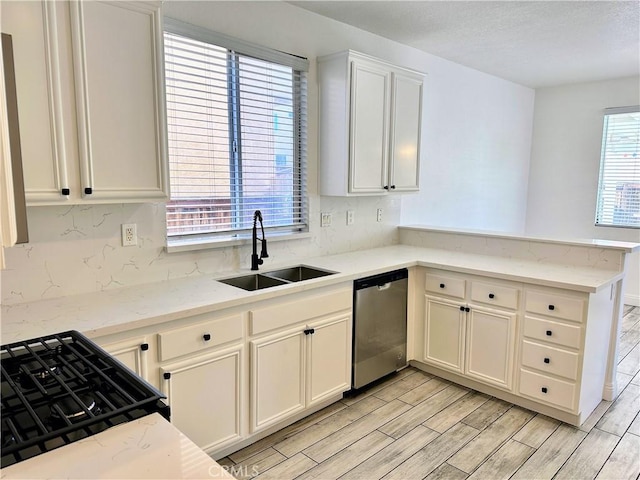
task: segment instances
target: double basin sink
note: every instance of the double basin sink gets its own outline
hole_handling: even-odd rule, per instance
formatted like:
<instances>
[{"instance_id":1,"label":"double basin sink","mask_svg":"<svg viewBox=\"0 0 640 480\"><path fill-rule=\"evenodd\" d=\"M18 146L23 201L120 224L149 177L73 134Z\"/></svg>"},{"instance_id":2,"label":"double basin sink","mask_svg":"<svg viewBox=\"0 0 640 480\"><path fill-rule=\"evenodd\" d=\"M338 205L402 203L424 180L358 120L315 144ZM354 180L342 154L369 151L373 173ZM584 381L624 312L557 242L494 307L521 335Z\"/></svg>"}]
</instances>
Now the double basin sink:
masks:
<instances>
[{"instance_id":1,"label":"double basin sink","mask_svg":"<svg viewBox=\"0 0 640 480\"><path fill-rule=\"evenodd\" d=\"M334 274L335 272L319 269L302 265L286 268L268 272L233 277L217 280L220 282L248 291L253 291L287 284L317 278Z\"/></svg>"}]
</instances>

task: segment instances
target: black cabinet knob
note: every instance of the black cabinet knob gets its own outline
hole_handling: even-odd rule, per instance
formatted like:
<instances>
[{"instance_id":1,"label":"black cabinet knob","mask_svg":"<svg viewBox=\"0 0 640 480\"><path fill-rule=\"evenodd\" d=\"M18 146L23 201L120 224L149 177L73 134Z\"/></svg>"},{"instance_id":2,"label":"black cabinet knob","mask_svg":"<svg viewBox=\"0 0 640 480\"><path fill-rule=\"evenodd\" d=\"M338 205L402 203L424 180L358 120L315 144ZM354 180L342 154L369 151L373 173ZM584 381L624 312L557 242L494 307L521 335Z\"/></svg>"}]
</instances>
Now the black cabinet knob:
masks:
<instances>
[{"instance_id":1,"label":"black cabinet knob","mask_svg":"<svg viewBox=\"0 0 640 480\"><path fill-rule=\"evenodd\" d=\"M209 341L211 339L211 335L207 333L203 335L203 340L205 341Z\"/></svg>"},{"instance_id":2,"label":"black cabinet knob","mask_svg":"<svg viewBox=\"0 0 640 480\"><path fill-rule=\"evenodd\" d=\"M491 293L487 296L491 299L495 298L495 294Z\"/></svg>"},{"instance_id":3,"label":"black cabinet knob","mask_svg":"<svg viewBox=\"0 0 640 480\"><path fill-rule=\"evenodd\" d=\"M389 187L390 186L386 185L383 187L385 190L389 190Z\"/></svg>"},{"instance_id":4,"label":"black cabinet knob","mask_svg":"<svg viewBox=\"0 0 640 480\"><path fill-rule=\"evenodd\" d=\"M440 283L439 286L441 289L445 288L445 284L444 283Z\"/></svg>"},{"instance_id":5,"label":"black cabinet knob","mask_svg":"<svg viewBox=\"0 0 640 480\"><path fill-rule=\"evenodd\" d=\"M548 309L552 311L555 310L555 306L553 305L548 305Z\"/></svg>"},{"instance_id":6,"label":"black cabinet knob","mask_svg":"<svg viewBox=\"0 0 640 480\"><path fill-rule=\"evenodd\" d=\"M61 190L61 194L65 196L71 195L70 194L70 189L68 188L62 188Z\"/></svg>"},{"instance_id":7,"label":"black cabinet knob","mask_svg":"<svg viewBox=\"0 0 640 480\"><path fill-rule=\"evenodd\" d=\"M460 311L465 311L465 307L464 306L460 306Z\"/></svg>"},{"instance_id":8,"label":"black cabinet knob","mask_svg":"<svg viewBox=\"0 0 640 480\"><path fill-rule=\"evenodd\" d=\"M140 349L143 351L145 351L149 350L149 345L148 343L144 343L140 345Z\"/></svg>"},{"instance_id":9,"label":"black cabinet knob","mask_svg":"<svg viewBox=\"0 0 640 480\"><path fill-rule=\"evenodd\" d=\"M466 307L465 310L465 312L470 312L470 308L468 307Z\"/></svg>"},{"instance_id":10,"label":"black cabinet knob","mask_svg":"<svg viewBox=\"0 0 640 480\"><path fill-rule=\"evenodd\" d=\"M302 332L306 335L308 335L312 333L311 329L306 329Z\"/></svg>"},{"instance_id":11,"label":"black cabinet knob","mask_svg":"<svg viewBox=\"0 0 640 480\"><path fill-rule=\"evenodd\" d=\"M396 189L396 186L395 185L391 185L390 188L392 189Z\"/></svg>"},{"instance_id":12,"label":"black cabinet knob","mask_svg":"<svg viewBox=\"0 0 640 480\"><path fill-rule=\"evenodd\" d=\"M88 195L92 194L92 188L90 187L85 187L84 192L87 196Z\"/></svg>"},{"instance_id":13,"label":"black cabinet knob","mask_svg":"<svg viewBox=\"0 0 640 480\"><path fill-rule=\"evenodd\" d=\"M315 329L311 328L313 329L310 329L310 334L314 334L315 333Z\"/></svg>"},{"instance_id":14,"label":"black cabinet knob","mask_svg":"<svg viewBox=\"0 0 640 480\"><path fill-rule=\"evenodd\" d=\"M170 372L166 372L163 374L163 378L166 380L169 380L171 378L171 374Z\"/></svg>"},{"instance_id":15,"label":"black cabinet knob","mask_svg":"<svg viewBox=\"0 0 640 480\"><path fill-rule=\"evenodd\" d=\"M545 357L543 361L544 361L545 364L549 364L550 362L550 358L546 357Z\"/></svg>"},{"instance_id":16,"label":"black cabinet knob","mask_svg":"<svg viewBox=\"0 0 640 480\"><path fill-rule=\"evenodd\" d=\"M542 387L541 389L542 393L545 393L545 395L548 391L547 387Z\"/></svg>"},{"instance_id":17,"label":"black cabinet knob","mask_svg":"<svg viewBox=\"0 0 640 480\"><path fill-rule=\"evenodd\" d=\"M547 330L546 333L547 336L552 336L552 332L551 330Z\"/></svg>"}]
</instances>

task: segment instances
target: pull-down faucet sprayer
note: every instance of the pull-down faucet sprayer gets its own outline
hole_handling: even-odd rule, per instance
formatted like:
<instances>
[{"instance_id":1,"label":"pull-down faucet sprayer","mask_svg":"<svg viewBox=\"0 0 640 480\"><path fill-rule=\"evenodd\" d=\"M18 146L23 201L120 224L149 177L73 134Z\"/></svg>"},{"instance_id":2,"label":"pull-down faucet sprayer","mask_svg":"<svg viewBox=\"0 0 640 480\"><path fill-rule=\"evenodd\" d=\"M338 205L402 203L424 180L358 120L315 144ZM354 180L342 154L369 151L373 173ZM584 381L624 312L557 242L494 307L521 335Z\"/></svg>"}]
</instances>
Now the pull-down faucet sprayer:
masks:
<instances>
[{"instance_id":1,"label":"pull-down faucet sprayer","mask_svg":"<svg viewBox=\"0 0 640 480\"><path fill-rule=\"evenodd\" d=\"M264 231L262 215L259 209L254 212L252 236L252 245L251 266L251 270L258 270L258 266L263 264L263 258L268 258L269 256L267 250L267 243ZM257 224L258 220L260 222L260 226L262 235L261 242L261 252L259 258L257 252Z\"/></svg>"}]
</instances>

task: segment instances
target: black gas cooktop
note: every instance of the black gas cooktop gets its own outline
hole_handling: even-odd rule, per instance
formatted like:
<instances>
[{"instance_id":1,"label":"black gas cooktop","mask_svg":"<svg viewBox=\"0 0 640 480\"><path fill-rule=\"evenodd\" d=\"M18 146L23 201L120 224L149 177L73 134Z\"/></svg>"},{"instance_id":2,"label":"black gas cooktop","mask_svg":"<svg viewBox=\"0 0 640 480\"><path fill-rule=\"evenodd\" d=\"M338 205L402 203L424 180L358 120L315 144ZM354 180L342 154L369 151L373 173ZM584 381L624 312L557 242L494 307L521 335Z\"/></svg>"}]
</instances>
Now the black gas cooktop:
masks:
<instances>
[{"instance_id":1,"label":"black gas cooktop","mask_svg":"<svg viewBox=\"0 0 640 480\"><path fill-rule=\"evenodd\" d=\"M169 408L161 399L165 397L158 391L81 334L75 330L34 339L0 346L1 386L1 466L4 467L73 442L120 424L157 412L169 420Z\"/></svg>"}]
</instances>

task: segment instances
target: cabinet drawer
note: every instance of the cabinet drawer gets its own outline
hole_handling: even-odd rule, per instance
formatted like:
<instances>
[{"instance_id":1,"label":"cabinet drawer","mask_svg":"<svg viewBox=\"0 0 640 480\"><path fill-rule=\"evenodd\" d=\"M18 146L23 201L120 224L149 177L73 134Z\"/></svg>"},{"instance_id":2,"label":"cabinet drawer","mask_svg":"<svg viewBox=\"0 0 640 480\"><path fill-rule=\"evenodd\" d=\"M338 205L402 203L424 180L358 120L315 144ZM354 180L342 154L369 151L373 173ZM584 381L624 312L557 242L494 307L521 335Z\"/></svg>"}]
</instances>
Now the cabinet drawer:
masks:
<instances>
[{"instance_id":1,"label":"cabinet drawer","mask_svg":"<svg viewBox=\"0 0 640 480\"><path fill-rule=\"evenodd\" d=\"M584 301L582 298L572 297L537 291L527 291L525 306L526 311L578 322L583 322Z\"/></svg>"},{"instance_id":2,"label":"cabinet drawer","mask_svg":"<svg viewBox=\"0 0 640 480\"><path fill-rule=\"evenodd\" d=\"M579 355L576 353L534 343L524 340L522 354L522 365L573 380L577 379Z\"/></svg>"},{"instance_id":3,"label":"cabinet drawer","mask_svg":"<svg viewBox=\"0 0 640 480\"><path fill-rule=\"evenodd\" d=\"M575 383L555 379L544 375L530 372L521 368L520 375L520 393L546 403L574 411L575 398L577 389Z\"/></svg>"},{"instance_id":4,"label":"cabinet drawer","mask_svg":"<svg viewBox=\"0 0 640 480\"><path fill-rule=\"evenodd\" d=\"M426 277L425 290L442 295L463 299L465 296L465 291L466 281L463 279L448 276L437 273L426 273Z\"/></svg>"},{"instance_id":5,"label":"cabinet drawer","mask_svg":"<svg viewBox=\"0 0 640 480\"><path fill-rule=\"evenodd\" d=\"M524 335L527 337L576 349L580 348L581 342L581 328L577 326L569 325L547 320L529 317L525 317L524 326Z\"/></svg>"},{"instance_id":6,"label":"cabinet drawer","mask_svg":"<svg viewBox=\"0 0 640 480\"><path fill-rule=\"evenodd\" d=\"M224 344L242 338L242 319L241 315L235 315L229 317L213 320L182 328L166 331L158 334L159 356L159 361L164 361L181 356L208 349L215 346Z\"/></svg>"},{"instance_id":7,"label":"cabinet drawer","mask_svg":"<svg viewBox=\"0 0 640 480\"><path fill-rule=\"evenodd\" d=\"M472 301L516 310L518 307L519 295L520 291L516 288L481 282L473 281L471 284L471 297Z\"/></svg>"}]
</instances>

